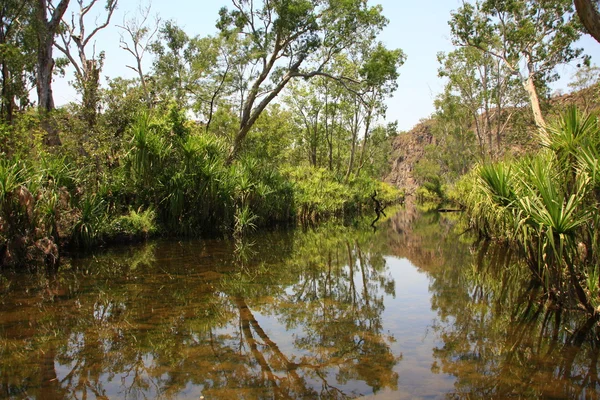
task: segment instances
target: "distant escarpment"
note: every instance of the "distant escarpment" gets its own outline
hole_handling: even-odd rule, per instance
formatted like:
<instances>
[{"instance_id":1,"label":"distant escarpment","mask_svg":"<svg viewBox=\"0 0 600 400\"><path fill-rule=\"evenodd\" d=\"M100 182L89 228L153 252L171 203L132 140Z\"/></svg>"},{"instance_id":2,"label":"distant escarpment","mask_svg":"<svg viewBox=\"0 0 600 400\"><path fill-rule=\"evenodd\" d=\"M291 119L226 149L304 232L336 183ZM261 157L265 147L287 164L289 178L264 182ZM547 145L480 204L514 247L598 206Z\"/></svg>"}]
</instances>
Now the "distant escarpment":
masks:
<instances>
[{"instance_id":1,"label":"distant escarpment","mask_svg":"<svg viewBox=\"0 0 600 400\"><path fill-rule=\"evenodd\" d=\"M420 122L414 128L407 132L400 133L392 142L391 166L391 170L385 179L385 181L405 190L407 194L411 194L419 185L413 174L414 166L425 156L425 146L435 144L435 138L432 132L434 122L431 118Z\"/></svg>"},{"instance_id":2,"label":"distant escarpment","mask_svg":"<svg viewBox=\"0 0 600 400\"><path fill-rule=\"evenodd\" d=\"M490 110L489 119L485 113L477 116L478 124L473 120L460 130L463 142L458 142L453 138L444 137L444 122L436 116L422 120L409 131L400 133L392 140L392 150L389 161L391 167L385 181L405 190L406 194L413 194L417 188L423 184L424 176L429 176L433 173L437 174L442 181L447 183L468 171L471 165L481 159L502 159L513 156L520 156L535 151L540 147L537 135L538 129L533 120L529 105L524 103L521 107L503 108L500 118L494 109ZM568 107L575 106L585 113L600 113L600 82L592 86L566 94L557 94L542 101L542 108L546 122L551 122ZM456 130L457 123L449 127ZM489 132L481 127L489 127Z\"/></svg>"}]
</instances>

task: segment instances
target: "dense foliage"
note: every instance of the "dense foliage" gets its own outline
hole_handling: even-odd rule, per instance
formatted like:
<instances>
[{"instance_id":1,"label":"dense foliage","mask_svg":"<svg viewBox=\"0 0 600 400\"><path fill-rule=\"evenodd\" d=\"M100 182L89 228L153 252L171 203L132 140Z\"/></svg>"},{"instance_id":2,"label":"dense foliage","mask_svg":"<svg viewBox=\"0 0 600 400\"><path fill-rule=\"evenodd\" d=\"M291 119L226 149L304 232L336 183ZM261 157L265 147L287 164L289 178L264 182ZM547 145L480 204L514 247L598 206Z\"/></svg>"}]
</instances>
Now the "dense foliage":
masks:
<instances>
[{"instance_id":1,"label":"dense foliage","mask_svg":"<svg viewBox=\"0 0 600 400\"><path fill-rule=\"evenodd\" d=\"M116 240L144 238L152 234L193 235L228 233L240 238L256 227L298 221L310 221L373 209L373 192L385 203L398 202L401 192L377 181L385 174L392 130L380 124L385 112L383 102L396 88L397 71L405 59L401 50L388 50L375 39L387 22L380 6L371 6L364 0L232 2L232 9L222 8L218 17L218 32L213 36L191 36L173 21L151 21L149 6L121 25L121 46L134 60L138 79L109 78L106 88L99 82L105 55L90 44L100 29L115 29L109 24L118 1L107 0L103 12L98 1L28 1L3 3L0 13L1 108L0 113L0 266L29 264L37 260L56 267L62 246L89 247ZM50 78L69 64L76 71L74 86L81 96L81 103L55 109ZM309 103L325 111L314 116L302 104L296 107L287 101L300 89ZM37 111L27 95L34 83L38 89ZM143 71L143 57L152 55L152 71ZM319 90L325 84L332 95L322 99ZM77 7L70 19L63 17L71 7ZM66 58L53 59L54 47ZM100 14L93 23L87 18L94 13ZM266 27L258 29L257 20Z\"/></svg>"},{"instance_id":2,"label":"dense foliage","mask_svg":"<svg viewBox=\"0 0 600 400\"><path fill-rule=\"evenodd\" d=\"M240 235L254 227L304 220L312 221L325 217L359 212L373 207L370 197L375 189L388 204L398 200L399 192L362 174L345 182L343 176L323 168L286 162L279 166L249 151L233 164L226 165L227 143L225 138L206 132L203 127L186 120L183 114L173 106L161 116L143 111L138 112L121 137L83 143L65 132L61 148L48 149L41 143L42 131L32 135L29 125L8 127L7 141L20 137L2 161L0 171L2 261L4 265L18 264L30 260L45 260L54 266L58 258L60 245L90 247L102 242L125 239L140 239L158 231L171 235L197 235L225 232ZM283 160L286 148L265 149L258 142L254 151L259 154L265 152ZM68 113L57 121L75 130Z\"/></svg>"},{"instance_id":3,"label":"dense foliage","mask_svg":"<svg viewBox=\"0 0 600 400\"><path fill-rule=\"evenodd\" d=\"M508 242L525 255L529 268L551 302L560 306L577 306L594 315L600 304L598 260L600 241L597 228L600 221L599 204L598 156L600 149L600 130L596 116L582 114L573 106L538 135L542 148L538 153L519 160L482 164L462 179L458 186L458 196L467 208L470 222L482 235Z\"/></svg>"},{"instance_id":4,"label":"dense foliage","mask_svg":"<svg viewBox=\"0 0 600 400\"><path fill-rule=\"evenodd\" d=\"M581 27L573 11L573 2L561 0L538 2L522 0L503 2L492 0L466 2L449 16L452 43L457 47L453 51L438 54L439 75L445 82L445 89L435 100L436 111L427 123L427 133L431 138L423 150L424 154L414 167L412 174L419 187L417 191L418 200L439 207L448 202L448 192L457 179L471 170L474 165L483 162L491 162L535 153L540 145L536 137L537 130L546 125L545 120L559 114L570 105L576 105L586 112L600 108L597 67L589 66L589 57L576 47L575 40L581 36ZM575 61L577 68L568 87L573 91L566 95L560 90L552 93L550 84L559 78L557 66Z\"/></svg>"},{"instance_id":5,"label":"dense foliage","mask_svg":"<svg viewBox=\"0 0 600 400\"><path fill-rule=\"evenodd\" d=\"M467 1L450 15L449 22L454 51L439 54L439 76L445 81L445 88L435 101L436 111L430 120L423 122L415 133L416 140L427 138L421 157L415 160L411 173L418 186L415 191L417 201L424 206L439 209L464 210L469 227L476 230L483 238L504 241L524 255L534 280L541 286L545 299L558 308L575 307L594 315L600 304L598 265L598 191L596 165L598 161L598 118L585 113L600 110L599 96L600 90L597 68L589 65L589 58L575 45L582 32L572 1L556 0L542 2L522 0L501 1L491 0ZM550 84L559 78L556 66L577 60L577 69L570 84L571 93L551 92Z\"/></svg>"},{"instance_id":6,"label":"dense foliage","mask_svg":"<svg viewBox=\"0 0 600 400\"><path fill-rule=\"evenodd\" d=\"M0 266L33 264L34 260L57 266L63 246L87 248L116 240L139 240L154 234L195 236L226 233L240 239L259 227L352 214L400 200L401 191L379 181L387 173L392 139L397 135L395 123L385 123L386 100L396 92L399 69L407 58L401 49L388 49L377 38L387 22L381 7L364 0L234 0L217 14L217 30L212 36L191 35L172 21L151 21L149 6L118 27L122 34L120 46L134 61L135 80L112 76L100 84L105 54L90 44L101 29L114 29L110 22L118 1L7 1L0 9ZM588 112L598 107L598 73L575 43L583 31L570 0L476 0L464 3L448 17L454 51L437 55L445 88L435 101L436 111L428 125L430 137L421 158L409 168L419 186L416 200L439 208L451 202L467 210L470 224L484 235L509 241L526 254L531 269L552 302L568 304L567 294L589 313L600 307L597 261L598 137L597 120L570 108L554 126L545 121L564 109L565 101L551 100L549 84L558 78L556 66L580 60L569 100ZM52 75L73 67L81 103L55 108L52 91ZM65 19L68 10L77 11L78 18ZM28 94L37 88L37 105ZM66 58L53 58L56 49ZM86 19L96 13L95 25Z\"/></svg>"}]
</instances>

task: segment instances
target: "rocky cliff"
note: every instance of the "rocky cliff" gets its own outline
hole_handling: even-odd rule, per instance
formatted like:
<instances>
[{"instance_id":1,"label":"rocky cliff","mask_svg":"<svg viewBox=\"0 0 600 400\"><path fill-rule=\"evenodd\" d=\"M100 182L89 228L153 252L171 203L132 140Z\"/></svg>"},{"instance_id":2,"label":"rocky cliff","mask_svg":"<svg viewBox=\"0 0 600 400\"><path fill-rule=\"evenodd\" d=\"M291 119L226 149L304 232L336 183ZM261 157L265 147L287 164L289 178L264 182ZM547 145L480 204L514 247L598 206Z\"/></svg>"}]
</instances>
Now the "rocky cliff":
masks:
<instances>
[{"instance_id":1,"label":"rocky cliff","mask_svg":"<svg viewBox=\"0 0 600 400\"><path fill-rule=\"evenodd\" d=\"M421 122L408 132L400 133L394 140L392 144L391 165L391 170L385 179L385 181L405 190L407 194L411 194L418 186L413 176L413 170L416 164L423 157L425 145L435 144L435 139L431 132L433 121L429 119Z\"/></svg>"},{"instance_id":2,"label":"rocky cliff","mask_svg":"<svg viewBox=\"0 0 600 400\"><path fill-rule=\"evenodd\" d=\"M432 133L432 128L435 123L433 119L423 120L409 131L401 133L392 140L392 153L390 157L391 169L390 173L386 176L385 181L405 190L407 194L412 194L418 185L414 178L413 173L415 166L424 155L426 145L436 144L436 139ZM510 153L514 155L526 153L537 147L536 140L534 136L537 129L534 124L528 104L518 111L506 110L514 114L510 124L502 135L505 148ZM600 115L600 82L585 89L567 94L556 95L546 101L544 108L546 121L550 122L568 107L574 105L584 112L593 112Z\"/></svg>"}]
</instances>

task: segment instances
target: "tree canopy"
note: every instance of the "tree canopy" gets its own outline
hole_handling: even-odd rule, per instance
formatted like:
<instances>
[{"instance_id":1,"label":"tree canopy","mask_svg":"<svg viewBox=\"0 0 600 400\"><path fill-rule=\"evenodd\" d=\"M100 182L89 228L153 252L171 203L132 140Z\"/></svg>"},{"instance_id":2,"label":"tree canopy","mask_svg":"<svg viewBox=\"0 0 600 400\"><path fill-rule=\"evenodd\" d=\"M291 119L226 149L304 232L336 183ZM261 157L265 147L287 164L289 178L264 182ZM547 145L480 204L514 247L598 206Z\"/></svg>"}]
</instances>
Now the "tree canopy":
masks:
<instances>
[{"instance_id":1,"label":"tree canopy","mask_svg":"<svg viewBox=\"0 0 600 400\"><path fill-rule=\"evenodd\" d=\"M357 81L347 77L330 75L325 69L335 56L355 46L360 46L360 42L371 42L387 22L380 6L370 6L366 0L284 0L257 2L245 0L233 0L233 9L222 8L220 12L220 19L217 25L226 36L236 35L241 38L249 37L250 45L248 62L257 65L256 73L243 104L239 127L230 150L230 161L236 156L245 137L263 110L293 78L303 78L307 79L317 76L325 76L336 80L344 86ZM377 56L380 63L386 59L379 52ZM372 68L370 79L377 79Z\"/></svg>"},{"instance_id":2,"label":"tree canopy","mask_svg":"<svg viewBox=\"0 0 600 400\"><path fill-rule=\"evenodd\" d=\"M539 90L549 82L558 79L555 69L558 64L567 63L583 55L582 49L574 47L574 43L580 36L577 20L574 16L573 4L571 0L551 0L542 2L531 0L486 0L465 4L452 14L450 22L453 43L457 46L469 46L491 55L503 61L504 65L521 78L523 86L529 95L531 108L537 125L544 127L545 123L539 103Z\"/></svg>"}]
</instances>

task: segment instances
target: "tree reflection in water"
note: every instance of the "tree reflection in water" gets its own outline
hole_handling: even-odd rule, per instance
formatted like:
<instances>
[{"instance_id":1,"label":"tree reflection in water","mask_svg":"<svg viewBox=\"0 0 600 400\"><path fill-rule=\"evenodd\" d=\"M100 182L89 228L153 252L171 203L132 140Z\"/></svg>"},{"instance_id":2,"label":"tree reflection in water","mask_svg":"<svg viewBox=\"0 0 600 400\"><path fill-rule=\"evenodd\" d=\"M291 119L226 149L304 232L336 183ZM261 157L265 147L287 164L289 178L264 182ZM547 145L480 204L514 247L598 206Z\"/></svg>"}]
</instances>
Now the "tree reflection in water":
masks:
<instances>
[{"instance_id":1,"label":"tree reflection in water","mask_svg":"<svg viewBox=\"0 0 600 400\"><path fill-rule=\"evenodd\" d=\"M440 343L433 351L435 360L431 368L432 372L452 375L456 378L454 391L447 393L447 398L599 398L598 356L600 349L600 330L597 317L590 318L581 310L562 310L547 299L517 256L504 247L487 243L471 244L471 255L461 251L460 241L469 242L465 236L454 232L464 233L464 229L454 216L443 216L439 214L421 214L417 210L408 208L406 212L400 213L391 221L390 248L394 255L409 259L413 265L430 276L431 305L437 316L433 326Z\"/></svg>"},{"instance_id":2,"label":"tree reflection in water","mask_svg":"<svg viewBox=\"0 0 600 400\"><path fill-rule=\"evenodd\" d=\"M333 225L305 231L276 232L253 238L253 243L217 241L164 242L109 252L74 261L55 275L9 275L0 282L0 398L169 398L244 399L349 398L380 392L393 397L407 391L398 372L423 364L410 359L417 351L402 359L398 344L414 338L395 337L383 315L394 317L396 310L383 310L399 285L400 275L385 262L388 255L409 260L420 272L428 275L431 309L435 312L433 345L424 351L434 356L428 383L436 376L444 379L444 391L427 391L452 398L598 398L599 323L577 310L562 310L546 299L525 268L519 267L517 257L501 247L469 242L458 222L440 214L421 214L409 207L373 233L368 221L359 229ZM422 338L427 333L415 332L414 337Z\"/></svg>"},{"instance_id":3,"label":"tree reflection in water","mask_svg":"<svg viewBox=\"0 0 600 400\"><path fill-rule=\"evenodd\" d=\"M8 276L13 288L3 293L0 308L1 327L0 398L64 398L139 398L198 398L201 394L210 399L251 398L349 398L386 388L395 389L398 377L393 369L400 359L390 348L392 338L382 333L383 293L393 291L394 283L389 276L379 244L368 230L324 226L305 233L274 233L258 239L247 257L233 251L244 247L243 243L215 242L163 243L127 250L116 250L82 260L75 260L55 276Z\"/></svg>"},{"instance_id":4,"label":"tree reflection in water","mask_svg":"<svg viewBox=\"0 0 600 400\"><path fill-rule=\"evenodd\" d=\"M473 247L475 256L471 264L464 267L430 271L433 278L430 288L433 308L438 314L435 328L443 344L433 351L437 361L432 370L454 375L457 379L454 392L447 395L452 398L580 398L598 398L598 356L600 340L597 318L590 318L581 310L562 310L546 298L542 290L516 256L503 246L485 243Z\"/></svg>"}]
</instances>

